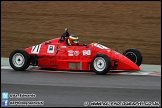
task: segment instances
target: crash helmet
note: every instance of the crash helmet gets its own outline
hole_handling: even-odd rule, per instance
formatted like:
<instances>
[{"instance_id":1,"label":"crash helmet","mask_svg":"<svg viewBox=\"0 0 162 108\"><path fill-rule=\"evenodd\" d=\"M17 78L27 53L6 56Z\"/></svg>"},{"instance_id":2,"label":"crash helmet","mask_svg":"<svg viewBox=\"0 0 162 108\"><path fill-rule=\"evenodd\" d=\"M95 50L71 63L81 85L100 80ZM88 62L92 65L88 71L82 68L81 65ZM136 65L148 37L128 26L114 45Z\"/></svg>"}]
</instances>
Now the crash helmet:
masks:
<instances>
[{"instance_id":1,"label":"crash helmet","mask_svg":"<svg viewBox=\"0 0 162 108\"><path fill-rule=\"evenodd\" d=\"M68 41L68 45L73 46L80 44L79 43L79 38L75 35L73 34L69 36Z\"/></svg>"}]
</instances>

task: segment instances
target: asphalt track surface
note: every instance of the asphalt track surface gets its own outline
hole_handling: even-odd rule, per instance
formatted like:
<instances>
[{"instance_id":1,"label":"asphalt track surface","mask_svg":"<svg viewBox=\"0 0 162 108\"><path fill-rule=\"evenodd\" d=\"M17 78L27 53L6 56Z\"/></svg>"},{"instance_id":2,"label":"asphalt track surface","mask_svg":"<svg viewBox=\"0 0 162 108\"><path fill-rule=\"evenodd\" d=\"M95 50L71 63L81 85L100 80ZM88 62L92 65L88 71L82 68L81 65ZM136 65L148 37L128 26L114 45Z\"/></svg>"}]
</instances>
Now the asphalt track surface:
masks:
<instances>
[{"instance_id":1,"label":"asphalt track surface","mask_svg":"<svg viewBox=\"0 0 162 108\"><path fill-rule=\"evenodd\" d=\"M17 93L15 94L24 93L28 94L32 93L36 94L36 98L31 98L27 99L21 98L11 98L8 100L20 100L20 101L24 100L37 101L44 101L44 105L38 107L46 107L44 106L51 107L84 107L84 102L89 101L87 102L100 101L105 102L110 101L108 102L121 101L138 102L142 101L147 102L159 102L161 107L161 76L153 76L131 75L125 75L113 74L101 75L97 75L92 72L86 73L68 73L54 72L32 71L28 70L24 71L16 71L9 69L1 69L1 92ZM19 107L17 104L15 107Z\"/></svg>"}]
</instances>

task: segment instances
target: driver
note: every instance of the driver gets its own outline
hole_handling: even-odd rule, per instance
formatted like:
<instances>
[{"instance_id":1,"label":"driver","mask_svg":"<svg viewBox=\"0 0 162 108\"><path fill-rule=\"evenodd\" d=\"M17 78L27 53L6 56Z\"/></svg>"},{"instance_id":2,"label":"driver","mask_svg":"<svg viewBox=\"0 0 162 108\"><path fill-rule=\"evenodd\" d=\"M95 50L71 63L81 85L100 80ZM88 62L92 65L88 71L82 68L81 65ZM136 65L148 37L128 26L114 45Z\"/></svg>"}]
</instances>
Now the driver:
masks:
<instances>
[{"instance_id":1,"label":"driver","mask_svg":"<svg viewBox=\"0 0 162 108\"><path fill-rule=\"evenodd\" d=\"M70 35L69 34L68 30L69 29L65 28L65 31L62 35L60 39L60 42L67 42L65 43L69 46L87 46L87 44L79 44L79 38L75 35L74 34Z\"/></svg>"},{"instance_id":2,"label":"driver","mask_svg":"<svg viewBox=\"0 0 162 108\"><path fill-rule=\"evenodd\" d=\"M75 35L73 34L69 36L67 40L67 45L72 46L78 46L79 44L79 38Z\"/></svg>"}]
</instances>

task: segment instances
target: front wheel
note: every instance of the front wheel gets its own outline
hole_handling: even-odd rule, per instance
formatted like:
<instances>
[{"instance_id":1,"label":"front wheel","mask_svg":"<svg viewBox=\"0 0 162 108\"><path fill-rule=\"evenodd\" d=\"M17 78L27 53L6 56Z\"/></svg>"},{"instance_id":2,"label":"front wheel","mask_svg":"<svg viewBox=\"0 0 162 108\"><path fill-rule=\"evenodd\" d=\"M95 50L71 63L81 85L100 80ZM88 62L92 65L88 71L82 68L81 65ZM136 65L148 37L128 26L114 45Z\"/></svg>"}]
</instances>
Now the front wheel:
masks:
<instances>
[{"instance_id":1,"label":"front wheel","mask_svg":"<svg viewBox=\"0 0 162 108\"><path fill-rule=\"evenodd\" d=\"M141 52L134 48L130 48L126 50L125 50L123 54L125 56L135 63L136 65L140 66L142 62L142 54L140 53Z\"/></svg>"},{"instance_id":2,"label":"front wheel","mask_svg":"<svg viewBox=\"0 0 162 108\"><path fill-rule=\"evenodd\" d=\"M29 67L30 63L30 56L29 55L25 50L21 49L16 49L18 50L14 50L10 55L9 60L10 65L14 70L19 71L23 71Z\"/></svg>"},{"instance_id":3,"label":"front wheel","mask_svg":"<svg viewBox=\"0 0 162 108\"><path fill-rule=\"evenodd\" d=\"M104 54L98 54L95 56L94 57L92 60L91 65L90 63L91 68L96 74L100 75L104 75L105 74L110 70L111 66L110 58L106 55Z\"/></svg>"}]
</instances>

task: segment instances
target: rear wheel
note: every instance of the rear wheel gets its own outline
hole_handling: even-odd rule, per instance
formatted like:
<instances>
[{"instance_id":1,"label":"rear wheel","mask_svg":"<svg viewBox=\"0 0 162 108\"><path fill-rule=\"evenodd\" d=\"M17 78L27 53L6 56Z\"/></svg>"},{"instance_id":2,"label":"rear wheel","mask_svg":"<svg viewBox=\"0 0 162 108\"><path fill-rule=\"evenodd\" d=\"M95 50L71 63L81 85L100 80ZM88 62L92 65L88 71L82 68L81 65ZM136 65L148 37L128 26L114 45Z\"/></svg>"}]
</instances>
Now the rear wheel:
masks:
<instances>
[{"instance_id":1,"label":"rear wheel","mask_svg":"<svg viewBox=\"0 0 162 108\"><path fill-rule=\"evenodd\" d=\"M110 69L111 65L110 59L107 55L103 54L98 54L95 56L94 57L92 60L91 65L90 63L91 68L95 73L99 75L103 75L107 73Z\"/></svg>"},{"instance_id":2,"label":"rear wheel","mask_svg":"<svg viewBox=\"0 0 162 108\"><path fill-rule=\"evenodd\" d=\"M136 65L140 66L142 62L142 54L140 53L141 52L134 48L130 48L126 50L125 50L123 54L125 56L135 63Z\"/></svg>"},{"instance_id":3,"label":"rear wheel","mask_svg":"<svg viewBox=\"0 0 162 108\"><path fill-rule=\"evenodd\" d=\"M25 50L21 49L18 49L14 51L10 54L9 61L10 65L14 70L19 71L23 71L29 67L30 63L30 56L29 55Z\"/></svg>"}]
</instances>

